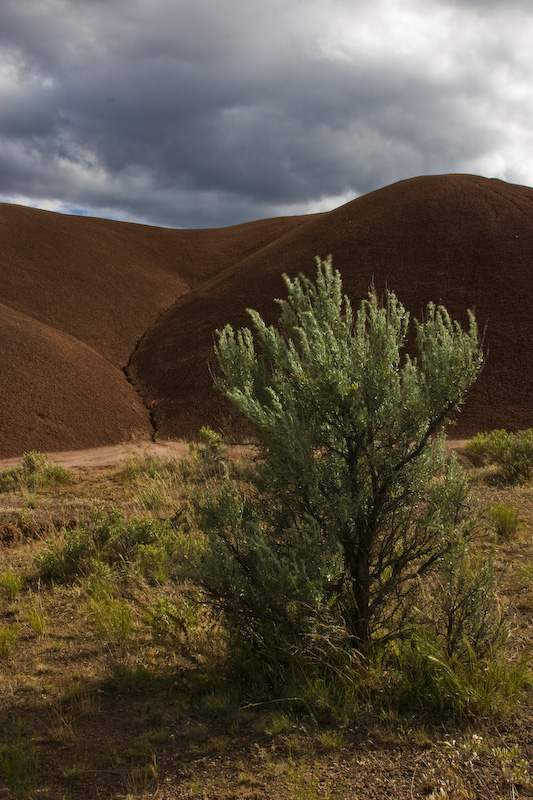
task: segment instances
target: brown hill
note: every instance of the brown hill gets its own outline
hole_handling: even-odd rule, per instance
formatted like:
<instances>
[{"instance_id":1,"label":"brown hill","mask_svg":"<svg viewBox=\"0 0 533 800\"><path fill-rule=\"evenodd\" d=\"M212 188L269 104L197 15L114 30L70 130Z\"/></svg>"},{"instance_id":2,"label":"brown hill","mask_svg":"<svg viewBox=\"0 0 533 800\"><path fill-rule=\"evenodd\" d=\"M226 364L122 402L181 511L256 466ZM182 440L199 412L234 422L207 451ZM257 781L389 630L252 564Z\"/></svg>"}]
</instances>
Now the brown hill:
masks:
<instances>
[{"instance_id":1,"label":"brown hill","mask_svg":"<svg viewBox=\"0 0 533 800\"><path fill-rule=\"evenodd\" d=\"M94 446L126 440L143 431L150 432L149 414L132 386L127 383L122 372L86 345L67 334L62 333L0 304L0 404L1 414L0 437L0 455L7 457L35 449L46 452L79 447L81 443L90 443Z\"/></svg>"},{"instance_id":2,"label":"brown hill","mask_svg":"<svg viewBox=\"0 0 533 800\"><path fill-rule=\"evenodd\" d=\"M206 365L212 357L213 331L228 322L236 327L248 323L244 308L253 307L271 320L275 313L271 298L285 295L280 274L315 273L314 256L333 254L335 266L341 271L346 292L357 305L373 280L378 291L392 288L411 311L419 316L430 299L444 304L453 316L465 320L465 308L474 308L480 326L487 326L485 343L487 363L459 419L454 435L461 437L480 430L506 426L512 429L532 426L533 338L531 266L533 262L533 189L473 176L448 175L407 180L361 197L333 211L315 216L198 288L168 311L143 339L132 360L131 371L144 396L150 400L158 433L161 437L192 436L202 422L220 426L229 412L211 388L211 378Z\"/></svg>"},{"instance_id":3,"label":"brown hill","mask_svg":"<svg viewBox=\"0 0 533 800\"><path fill-rule=\"evenodd\" d=\"M27 449L54 450L91 447L120 441L134 435L152 435L149 415L123 371L140 337L165 309L196 285L218 273L302 221L298 218L277 219L212 231L182 231L60 214L0 203L0 457L17 456Z\"/></svg>"},{"instance_id":4,"label":"brown hill","mask_svg":"<svg viewBox=\"0 0 533 800\"><path fill-rule=\"evenodd\" d=\"M270 219L222 229L183 231L58 214L11 205L0 204L0 458L17 455L28 449L58 450L114 443L131 436L152 434L148 407L159 437L193 436L202 424L221 425L229 410L212 389L208 363L212 358L213 330L229 322L236 327L248 323L244 308L253 307L272 320L276 310L271 298L284 295L281 272L315 274L314 256L333 254L335 266L341 270L346 291L357 305L373 279L378 290L392 288L411 311L418 315L430 299L444 304L453 315L463 319L466 307L474 307L480 325L487 324L488 362L464 409L454 435L465 436L477 430L505 426L514 429L533 425L531 399L533 378L531 265L533 261L533 189L471 176L451 175L410 179L369 194L331 212L304 217ZM141 394L136 393L122 371L126 370Z\"/></svg>"},{"instance_id":5,"label":"brown hill","mask_svg":"<svg viewBox=\"0 0 533 800\"><path fill-rule=\"evenodd\" d=\"M299 225L299 218L278 219L218 230L173 230L113 221L60 214L7 204L0 204L0 302L14 309L76 337L119 366L126 364L138 340L159 315L193 287L239 261L287 229Z\"/></svg>"}]
</instances>

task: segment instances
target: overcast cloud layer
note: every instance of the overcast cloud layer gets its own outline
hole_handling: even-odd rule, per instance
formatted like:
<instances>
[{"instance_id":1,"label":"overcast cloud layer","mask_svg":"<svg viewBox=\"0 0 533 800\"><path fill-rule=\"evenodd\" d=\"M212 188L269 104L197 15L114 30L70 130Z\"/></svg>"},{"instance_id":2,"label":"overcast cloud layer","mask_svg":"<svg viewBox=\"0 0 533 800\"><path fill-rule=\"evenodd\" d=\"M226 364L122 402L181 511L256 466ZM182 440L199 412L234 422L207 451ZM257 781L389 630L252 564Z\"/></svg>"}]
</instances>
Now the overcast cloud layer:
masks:
<instances>
[{"instance_id":1,"label":"overcast cloud layer","mask_svg":"<svg viewBox=\"0 0 533 800\"><path fill-rule=\"evenodd\" d=\"M531 0L89 0L0 0L0 199L50 209L184 228L220 226L259 218L326 210L398 180L423 174L467 172L533 186L533 5Z\"/></svg>"}]
</instances>

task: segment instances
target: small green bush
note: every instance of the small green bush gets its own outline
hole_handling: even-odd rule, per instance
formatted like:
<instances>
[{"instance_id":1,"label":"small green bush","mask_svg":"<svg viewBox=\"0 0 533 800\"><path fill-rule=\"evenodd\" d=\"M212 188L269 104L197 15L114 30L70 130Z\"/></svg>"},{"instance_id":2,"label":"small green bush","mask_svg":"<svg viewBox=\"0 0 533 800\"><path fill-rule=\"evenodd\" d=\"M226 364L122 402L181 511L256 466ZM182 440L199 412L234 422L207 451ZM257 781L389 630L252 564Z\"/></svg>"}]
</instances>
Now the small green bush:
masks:
<instances>
[{"instance_id":1,"label":"small green bush","mask_svg":"<svg viewBox=\"0 0 533 800\"><path fill-rule=\"evenodd\" d=\"M207 426L203 426L199 432L199 437L205 448L205 451L211 456L215 458L223 457L224 449L222 436Z\"/></svg>"},{"instance_id":2,"label":"small green bush","mask_svg":"<svg viewBox=\"0 0 533 800\"><path fill-rule=\"evenodd\" d=\"M21 479L29 489L34 489L38 487L44 487L60 483L67 483L72 479L72 475L69 471L58 465L49 464L47 456L36 451L31 451L24 454L22 460L20 469Z\"/></svg>"},{"instance_id":3,"label":"small green bush","mask_svg":"<svg viewBox=\"0 0 533 800\"><path fill-rule=\"evenodd\" d=\"M17 468L12 468L0 471L0 492L6 492L14 490L18 487L18 472Z\"/></svg>"},{"instance_id":4,"label":"small green bush","mask_svg":"<svg viewBox=\"0 0 533 800\"><path fill-rule=\"evenodd\" d=\"M47 465L41 475L38 485L44 487L60 484L70 483L73 477L71 472L59 465Z\"/></svg>"},{"instance_id":5,"label":"small green bush","mask_svg":"<svg viewBox=\"0 0 533 800\"><path fill-rule=\"evenodd\" d=\"M482 433L478 434L466 444L466 450L476 455L486 456L489 462L497 464L500 469L501 477L508 483L526 482L533 478L533 428L511 433L503 429L494 430L489 433Z\"/></svg>"},{"instance_id":6,"label":"small green bush","mask_svg":"<svg viewBox=\"0 0 533 800\"><path fill-rule=\"evenodd\" d=\"M424 616L420 626L431 631L451 661L463 658L470 651L478 658L483 658L493 649L497 650L507 637L507 631L503 621L497 597L495 573L491 559L486 557L480 550L472 547L465 535L457 535L452 544L440 561L438 569L427 582L423 590L425 599Z\"/></svg>"},{"instance_id":7,"label":"small green bush","mask_svg":"<svg viewBox=\"0 0 533 800\"><path fill-rule=\"evenodd\" d=\"M200 477L204 479L222 477L227 471L228 467L226 459L226 449L224 445L222 436L208 427L204 426L199 430L198 436L201 443L197 444L191 444L190 449L193 462L196 459Z\"/></svg>"},{"instance_id":8,"label":"small green bush","mask_svg":"<svg viewBox=\"0 0 533 800\"><path fill-rule=\"evenodd\" d=\"M22 472L26 475L34 475L44 470L48 460L45 454L35 451L31 451L23 454L21 465Z\"/></svg>"},{"instance_id":9,"label":"small green bush","mask_svg":"<svg viewBox=\"0 0 533 800\"><path fill-rule=\"evenodd\" d=\"M139 571L143 578L149 583L163 584L168 580L169 574L169 555L165 548L152 544L141 544L139 548Z\"/></svg>"},{"instance_id":10,"label":"small green bush","mask_svg":"<svg viewBox=\"0 0 533 800\"><path fill-rule=\"evenodd\" d=\"M26 489L30 491L51 486L71 482L73 473L58 465L50 464L46 455L35 451L31 451L23 454L20 466L0 471L0 492Z\"/></svg>"},{"instance_id":11,"label":"small green bush","mask_svg":"<svg viewBox=\"0 0 533 800\"><path fill-rule=\"evenodd\" d=\"M115 509L109 513L97 508L90 518L81 522L80 526L72 530L62 532L63 539L53 541L34 556L34 562L42 578L49 580L68 581L79 575L88 576L107 569L115 573L124 571L125 567L132 569L151 582L164 583L170 575L179 572L181 562L187 558L187 553L192 545L189 536L169 520L139 519L124 520L122 512Z\"/></svg>"},{"instance_id":12,"label":"small green bush","mask_svg":"<svg viewBox=\"0 0 533 800\"><path fill-rule=\"evenodd\" d=\"M34 563L39 571L41 577L47 580L67 581L76 575L83 573L94 550L93 544L87 532L79 529L68 531L63 531L64 538L63 545L54 540L42 550L36 553L34 557Z\"/></svg>"}]
</instances>

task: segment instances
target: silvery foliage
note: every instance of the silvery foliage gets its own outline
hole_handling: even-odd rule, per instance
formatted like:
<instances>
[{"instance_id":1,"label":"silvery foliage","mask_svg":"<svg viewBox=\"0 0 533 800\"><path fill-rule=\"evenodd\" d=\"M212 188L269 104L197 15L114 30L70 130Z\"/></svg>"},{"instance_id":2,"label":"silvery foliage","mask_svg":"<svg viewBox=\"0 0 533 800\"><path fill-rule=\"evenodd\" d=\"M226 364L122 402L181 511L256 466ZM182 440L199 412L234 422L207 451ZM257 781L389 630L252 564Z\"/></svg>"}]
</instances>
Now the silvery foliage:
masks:
<instances>
[{"instance_id":1,"label":"silvery foliage","mask_svg":"<svg viewBox=\"0 0 533 800\"><path fill-rule=\"evenodd\" d=\"M475 320L471 313L466 331L442 308L429 303L423 322L414 322L414 357L405 352L410 316L393 292L388 292L382 305L372 291L354 314L330 259L317 261L316 283L301 275L293 281L285 275L288 299L278 300L280 315L277 326L267 326L257 312L249 311L253 328L234 331L229 325L217 333L218 387L245 419L256 437L259 453L250 483L243 487L227 477L222 486L197 499L198 521L209 542L197 573L207 597L224 611L233 629L275 659L283 652L325 651L327 645L361 649L407 632L421 580L438 567L455 536L468 537L472 526L465 507L467 484L461 469L444 447L443 430L450 416L462 403L483 362Z\"/></svg>"}]
</instances>

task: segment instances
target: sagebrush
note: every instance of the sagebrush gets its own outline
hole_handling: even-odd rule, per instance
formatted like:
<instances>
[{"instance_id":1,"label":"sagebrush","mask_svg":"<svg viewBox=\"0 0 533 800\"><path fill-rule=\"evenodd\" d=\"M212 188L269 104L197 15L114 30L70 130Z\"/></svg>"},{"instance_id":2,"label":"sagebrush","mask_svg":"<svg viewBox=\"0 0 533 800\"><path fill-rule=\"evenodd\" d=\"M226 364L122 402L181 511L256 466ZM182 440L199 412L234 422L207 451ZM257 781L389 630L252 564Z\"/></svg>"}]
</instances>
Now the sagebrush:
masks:
<instances>
[{"instance_id":1,"label":"sagebrush","mask_svg":"<svg viewBox=\"0 0 533 800\"><path fill-rule=\"evenodd\" d=\"M229 325L217 334L216 352L220 373L217 384L249 424L256 437L259 454L246 487L229 477L195 498L196 519L208 542L194 573L210 602L224 613L232 632L261 652L264 661L278 666L296 653L320 662L325 654L333 662L338 654L366 652L373 646L408 634L422 581L438 571L447 553L472 535L473 523L468 510L466 477L453 456L444 450L442 433L451 413L461 405L481 366L482 353L474 317L470 314L467 330L451 319L444 308L429 304L423 322L414 321L415 358L405 348L410 325L409 314L393 293L387 293L382 304L373 291L361 304L355 316L330 261L318 262L316 285L302 275L295 280L285 278L289 298L277 301L281 310L278 326L267 326L257 312L249 311L254 329L235 332Z\"/></svg>"}]
</instances>

